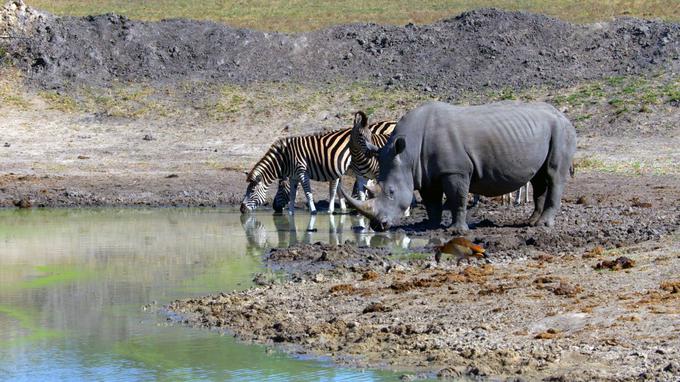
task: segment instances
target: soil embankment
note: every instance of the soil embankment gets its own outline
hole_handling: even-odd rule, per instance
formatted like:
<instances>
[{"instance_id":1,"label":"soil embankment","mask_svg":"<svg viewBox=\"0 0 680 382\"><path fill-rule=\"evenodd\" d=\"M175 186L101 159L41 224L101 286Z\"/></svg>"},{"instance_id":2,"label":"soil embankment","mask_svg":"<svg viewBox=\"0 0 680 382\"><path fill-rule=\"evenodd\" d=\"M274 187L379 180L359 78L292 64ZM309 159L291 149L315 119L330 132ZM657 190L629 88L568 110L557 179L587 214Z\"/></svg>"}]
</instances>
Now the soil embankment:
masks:
<instances>
[{"instance_id":1,"label":"soil embankment","mask_svg":"<svg viewBox=\"0 0 680 382\"><path fill-rule=\"evenodd\" d=\"M22 6L22 2L10 1L0 17L0 31L11 37L4 44L11 60L29 74L29 81L43 87L67 87L82 83L105 85L113 81L146 81L175 82L183 80L240 83L259 81L367 81L382 85L408 87L450 94L487 87L500 88L520 88L540 85L565 86L581 81L619 75L653 72L661 68L676 72L680 67L680 25L673 23L626 18L589 25L575 25L542 15L487 9L475 10L428 25L385 26L369 24L343 25L317 31L296 34L268 33L231 27L206 21L182 20L143 22L112 14L84 17L57 17Z\"/></svg>"}]
</instances>

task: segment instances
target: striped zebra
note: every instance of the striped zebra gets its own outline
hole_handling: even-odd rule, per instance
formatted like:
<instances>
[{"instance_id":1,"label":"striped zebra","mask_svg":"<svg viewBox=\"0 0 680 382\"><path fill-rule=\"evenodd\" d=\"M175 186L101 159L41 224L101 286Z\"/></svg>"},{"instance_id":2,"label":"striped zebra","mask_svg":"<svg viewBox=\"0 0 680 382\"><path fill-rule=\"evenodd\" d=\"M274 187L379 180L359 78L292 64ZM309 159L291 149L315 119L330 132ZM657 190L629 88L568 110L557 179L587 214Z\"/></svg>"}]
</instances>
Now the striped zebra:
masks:
<instances>
[{"instance_id":1,"label":"striped zebra","mask_svg":"<svg viewBox=\"0 0 680 382\"><path fill-rule=\"evenodd\" d=\"M368 125L366 114L359 110L355 115L354 124L350 137L351 169L357 177L357 193L360 200L365 200L366 196L366 186L367 180L376 179L379 172L379 164L376 156L379 149L385 145L396 124L390 122L390 125L382 129L380 134L373 133Z\"/></svg>"},{"instance_id":2,"label":"striped zebra","mask_svg":"<svg viewBox=\"0 0 680 382\"><path fill-rule=\"evenodd\" d=\"M515 191L507 194L502 195L501 200L501 205L507 205L509 206L513 204L516 205L527 204L529 201L529 187L530 183L527 183ZM471 207L475 207L479 204L480 195L474 193L473 197L473 201ZM514 204L513 201L513 194L514 196Z\"/></svg>"},{"instance_id":3,"label":"striped zebra","mask_svg":"<svg viewBox=\"0 0 680 382\"><path fill-rule=\"evenodd\" d=\"M279 179L279 190L275 199L277 207L281 207L281 201L285 199L287 183L290 188L288 200L289 213L294 213L294 206L298 183L302 184L311 214L316 212L311 189L310 180L329 182L329 213L333 212L341 176L346 173L350 165L351 157L349 150L349 144L351 129L342 129L325 133L283 138L277 140L257 163L247 176L248 186L241 207L241 212L245 213L264 203L269 185L275 180ZM379 122L371 126L377 132L383 132L394 128L395 122ZM340 198L341 209L346 209L343 198ZM291 182L286 183L287 179Z\"/></svg>"}]
</instances>

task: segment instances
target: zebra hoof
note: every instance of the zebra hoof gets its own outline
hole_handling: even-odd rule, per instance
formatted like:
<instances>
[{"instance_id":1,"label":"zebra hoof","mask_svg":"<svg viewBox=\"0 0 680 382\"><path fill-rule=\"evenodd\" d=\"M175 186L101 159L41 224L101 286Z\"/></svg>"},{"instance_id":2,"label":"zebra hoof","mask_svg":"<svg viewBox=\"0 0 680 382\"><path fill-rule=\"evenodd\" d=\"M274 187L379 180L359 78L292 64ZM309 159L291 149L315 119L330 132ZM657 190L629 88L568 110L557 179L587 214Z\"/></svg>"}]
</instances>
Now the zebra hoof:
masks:
<instances>
[{"instance_id":1,"label":"zebra hoof","mask_svg":"<svg viewBox=\"0 0 680 382\"><path fill-rule=\"evenodd\" d=\"M317 211L315 210L313 210L309 212L311 213L309 214L313 215L317 215Z\"/></svg>"}]
</instances>

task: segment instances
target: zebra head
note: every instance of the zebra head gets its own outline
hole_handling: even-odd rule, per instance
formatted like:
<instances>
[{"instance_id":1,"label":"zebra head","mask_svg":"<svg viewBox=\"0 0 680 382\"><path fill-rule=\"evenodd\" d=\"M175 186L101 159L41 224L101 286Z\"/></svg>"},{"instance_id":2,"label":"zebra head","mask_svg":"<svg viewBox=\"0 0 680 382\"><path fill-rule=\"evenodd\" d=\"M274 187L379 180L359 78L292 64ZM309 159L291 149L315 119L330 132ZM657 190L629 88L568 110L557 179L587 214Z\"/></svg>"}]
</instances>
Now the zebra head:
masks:
<instances>
[{"instance_id":1,"label":"zebra head","mask_svg":"<svg viewBox=\"0 0 680 382\"><path fill-rule=\"evenodd\" d=\"M266 199L266 195L269 184L261 180L261 178L256 178L252 179L248 179L248 184L244 198L241 204L240 209L241 213L244 214L250 212L259 206L265 203Z\"/></svg>"},{"instance_id":2,"label":"zebra head","mask_svg":"<svg viewBox=\"0 0 680 382\"><path fill-rule=\"evenodd\" d=\"M351 132L350 147L353 160L367 158L369 158L376 155L379 149L373 142L373 134L368 125L368 120L366 114L361 111L355 113L354 125Z\"/></svg>"},{"instance_id":3,"label":"zebra head","mask_svg":"<svg viewBox=\"0 0 680 382\"><path fill-rule=\"evenodd\" d=\"M260 159L247 176L248 185L240 209L241 213L246 213L265 203L267 191L270 184L276 179L281 179L282 167L285 166L284 159L285 142L279 140L273 144L265 155Z\"/></svg>"}]
</instances>

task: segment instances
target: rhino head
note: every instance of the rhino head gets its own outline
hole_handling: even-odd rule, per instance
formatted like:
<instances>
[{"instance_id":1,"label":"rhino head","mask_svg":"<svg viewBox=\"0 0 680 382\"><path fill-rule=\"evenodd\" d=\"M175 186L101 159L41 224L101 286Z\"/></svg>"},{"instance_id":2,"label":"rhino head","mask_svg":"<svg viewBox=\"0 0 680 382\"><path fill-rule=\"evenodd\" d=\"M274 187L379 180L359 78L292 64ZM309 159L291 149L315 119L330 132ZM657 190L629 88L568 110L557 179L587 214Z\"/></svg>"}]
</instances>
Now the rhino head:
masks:
<instances>
[{"instance_id":1,"label":"rhino head","mask_svg":"<svg viewBox=\"0 0 680 382\"><path fill-rule=\"evenodd\" d=\"M411 204L414 186L412 171L413 163L408 153L406 139L401 136L392 138L379 152L379 159L380 173L378 177L378 182L369 188L374 197L365 201L360 201L342 192L348 203L363 215L370 219L370 227L376 231L385 231L398 222Z\"/></svg>"}]
</instances>

